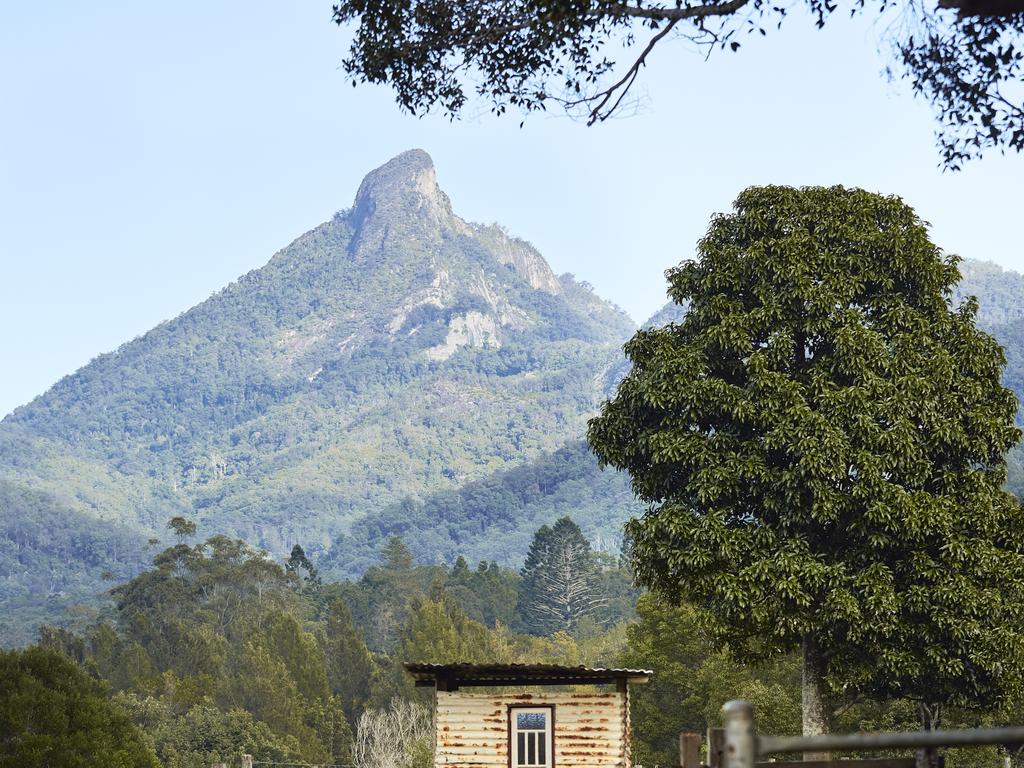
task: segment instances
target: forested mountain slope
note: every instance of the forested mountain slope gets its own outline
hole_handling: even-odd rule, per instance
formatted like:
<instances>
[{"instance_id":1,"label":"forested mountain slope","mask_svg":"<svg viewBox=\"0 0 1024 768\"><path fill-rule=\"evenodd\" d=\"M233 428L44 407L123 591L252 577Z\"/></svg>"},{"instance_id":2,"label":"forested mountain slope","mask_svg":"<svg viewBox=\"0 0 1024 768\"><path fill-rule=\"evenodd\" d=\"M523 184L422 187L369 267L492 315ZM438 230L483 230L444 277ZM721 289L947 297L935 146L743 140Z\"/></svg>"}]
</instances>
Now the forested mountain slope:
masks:
<instances>
[{"instance_id":1,"label":"forested mountain slope","mask_svg":"<svg viewBox=\"0 0 1024 768\"><path fill-rule=\"evenodd\" d=\"M84 367L0 422L0 479L6 520L46 521L58 511L82 530L133 532L137 548L116 553L104 540L57 531L66 541L46 543L62 556L48 561L35 541L6 534L0 553L0 599L81 590L89 579L70 578L71 565L97 577L102 569L132 568L147 537L162 534L168 517L184 514L198 521L201 535L217 532L238 536L280 555L299 542L315 556L355 523L403 501L454 489L577 440L604 392L602 375L635 325L626 315L568 275L557 277L536 250L497 227L469 224L455 215L426 153L413 149L367 175L350 207L299 238L270 260L196 307Z\"/></svg>"},{"instance_id":2,"label":"forested mountain slope","mask_svg":"<svg viewBox=\"0 0 1024 768\"><path fill-rule=\"evenodd\" d=\"M413 149L367 175L351 208L341 211L202 304L90 363L0 422L0 620L0 645L28 641L39 620L58 621L66 610L136 572L148 558L147 539L165 538L167 518L182 514L198 522L200 537L218 533L240 537L281 557L297 542L331 576L356 576L375 560L383 540L397 533L422 562L451 562L457 555L513 565L522 561L533 530L568 513L598 545L617 546L621 522L639 510L624 475L601 471L582 441L586 421L628 368L619 349L635 328L628 317L569 276L556 276L537 251L499 228L463 222L437 185L430 157ZM1024 277L983 262L966 261L961 294L979 296L979 321L1008 347L1007 384L1024 394ZM660 325L678 318L683 309L669 304L647 322ZM1013 454L1011 486L1022 487L1018 453Z\"/></svg>"},{"instance_id":3,"label":"forested mountain slope","mask_svg":"<svg viewBox=\"0 0 1024 768\"><path fill-rule=\"evenodd\" d=\"M452 563L460 554L472 563L491 560L506 566L517 566L527 549L534 529L566 515L578 519L589 540L600 550L617 551L621 545L623 521L643 510L633 496L628 476L615 470L601 470L585 441L577 440L522 465L470 482L459 489L435 492L422 499L405 498L357 521L346 534L339 538L321 564L322 570L335 575L358 576L377 560L377 553L388 536L400 535L421 563Z\"/></svg>"}]
</instances>

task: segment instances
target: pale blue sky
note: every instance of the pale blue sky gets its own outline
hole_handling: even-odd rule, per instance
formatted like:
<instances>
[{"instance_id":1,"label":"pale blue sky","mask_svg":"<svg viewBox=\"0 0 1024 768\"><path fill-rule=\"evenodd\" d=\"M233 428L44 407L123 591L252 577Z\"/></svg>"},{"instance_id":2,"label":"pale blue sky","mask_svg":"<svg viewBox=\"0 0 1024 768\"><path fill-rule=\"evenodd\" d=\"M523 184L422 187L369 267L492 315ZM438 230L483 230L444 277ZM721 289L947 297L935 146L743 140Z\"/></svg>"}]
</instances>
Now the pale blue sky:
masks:
<instances>
[{"instance_id":1,"label":"pale blue sky","mask_svg":"<svg viewBox=\"0 0 1024 768\"><path fill-rule=\"evenodd\" d=\"M643 79L648 101L641 115L591 128L564 118L533 116L521 130L518 115L495 119L485 111L459 122L403 116L385 89L351 87L338 67L347 36L330 22L331 0L206 3L7 3L0 12L0 322L3 337L0 415L29 400L68 372L193 305L349 203L363 174L404 149L421 146L433 155L441 184L463 218L499 222L536 245L558 272L571 271L641 321L664 303L664 269L691 255L713 212L726 209L739 190L756 183L845 184L901 195L932 223L934 239L946 249L1021 270L1022 159L995 154L955 175L939 171L930 110L902 85L885 83L873 24L838 17L821 33L794 17L780 33L747 43L738 55L715 54L709 62L679 42L657 50Z\"/></svg>"}]
</instances>

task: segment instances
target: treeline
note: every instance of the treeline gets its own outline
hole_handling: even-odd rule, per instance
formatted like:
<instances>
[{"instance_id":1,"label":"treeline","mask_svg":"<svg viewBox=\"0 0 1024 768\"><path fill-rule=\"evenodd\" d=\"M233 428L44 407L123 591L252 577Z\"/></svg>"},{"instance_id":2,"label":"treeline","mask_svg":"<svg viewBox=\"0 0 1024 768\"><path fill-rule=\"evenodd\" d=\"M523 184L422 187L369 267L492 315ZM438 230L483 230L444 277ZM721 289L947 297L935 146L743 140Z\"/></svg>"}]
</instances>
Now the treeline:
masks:
<instances>
[{"instance_id":1,"label":"treeline","mask_svg":"<svg viewBox=\"0 0 1024 768\"><path fill-rule=\"evenodd\" d=\"M715 645L703 614L688 605L669 605L632 589L627 563L593 550L577 525L568 517L536 531L526 562L518 572L489 562L472 566L460 559L453 567L418 565L401 539L389 539L378 563L357 581L326 582L300 546L279 564L242 542L219 536L192 545L193 524L180 518L172 522L180 542L156 555L151 568L113 589L114 612L83 634L44 626L36 648L2 654L0 665L11 671L0 684L0 728L12 736L0 746L0 765L32 766L69 750L92 764L201 768L248 753L263 761L384 768L382 751L391 754L400 735L401 768L426 768L431 764L428 692L413 686L400 661L521 663L534 662L654 668L653 682L633 691L633 763L674 765L677 733L715 724L723 701L740 696L754 701L765 732L797 733L800 723L799 659L788 656L764 666L742 665L723 647ZM910 702L853 703L840 718L846 727L913 727L917 709ZM47 705L25 710L25 690ZM91 713L76 726L67 713L84 709Z\"/></svg>"},{"instance_id":2,"label":"treeline","mask_svg":"<svg viewBox=\"0 0 1024 768\"><path fill-rule=\"evenodd\" d=\"M525 565L518 571L485 561L473 566L459 558L453 567L417 565L408 547L397 537L387 540L378 563L357 581L327 583L300 546L280 565L242 542L218 535L198 544L187 543L196 527L181 518L171 522L180 542L156 555L150 568L112 590L113 613L88 631L77 635L61 628L43 627L38 649L6 657L42 688L53 687L54 670L72 663L79 686L104 693L94 706L103 707L136 757L123 764L196 768L251 752L259 760L302 763L363 764L371 768L373 733L401 713L412 717L427 700L402 671L400 661L533 662L660 667L648 706L638 698L635 743L638 762L667 755L680 724L708 717L728 696L762 690L773 699L779 727L791 729L798 720L798 697L791 665L754 674L737 665L723 652L699 645L699 622L670 612L647 595L638 600L625 562L593 550L578 526L568 517L536 531ZM712 674L682 702L665 695L707 663L730 670L724 689ZM0 718L17 732L16 695L0 687ZM409 744L408 768L430 763L423 744ZM70 736L55 722L47 749L57 750ZM108 757L109 735L94 734L95 755ZM678 653L672 647L682 632L698 638Z\"/></svg>"},{"instance_id":3,"label":"treeline","mask_svg":"<svg viewBox=\"0 0 1024 768\"><path fill-rule=\"evenodd\" d=\"M564 515L566 510L585 515L588 536L600 539L600 550L618 549L622 521L629 513L642 511L633 496L627 474L612 470L602 471L585 442L577 439L530 462L471 481L457 489L434 492L421 499L405 498L355 522L346 534L335 541L323 560L323 569L339 576L361 574L373 565L372 556L390 536L401 536L420 562L454 562L460 553L472 562L495 560L507 566L510 555L518 559L527 551L533 530L542 522Z\"/></svg>"}]
</instances>

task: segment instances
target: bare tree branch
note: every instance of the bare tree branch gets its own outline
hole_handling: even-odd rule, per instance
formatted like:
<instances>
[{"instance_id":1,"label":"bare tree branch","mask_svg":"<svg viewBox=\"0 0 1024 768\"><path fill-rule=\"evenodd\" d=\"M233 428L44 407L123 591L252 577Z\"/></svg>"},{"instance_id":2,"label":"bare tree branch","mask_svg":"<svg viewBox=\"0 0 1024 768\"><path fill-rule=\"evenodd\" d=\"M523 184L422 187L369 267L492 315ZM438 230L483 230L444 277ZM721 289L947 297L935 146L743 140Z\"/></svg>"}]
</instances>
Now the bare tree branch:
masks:
<instances>
[{"instance_id":1,"label":"bare tree branch","mask_svg":"<svg viewBox=\"0 0 1024 768\"><path fill-rule=\"evenodd\" d=\"M614 113L634 83L639 73L641 67L645 65L647 57L661 39L665 37L677 24L679 20L673 20L668 23L665 28L653 37L623 77L604 90L594 95L573 101L565 101L565 107L571 108L584 104L591 104L597 102L590 110L587 124L591 125L597 121L604 121ZM610 108L605 109L606 105L621 88L621 91Z\"/></svg>"}]
</instances>

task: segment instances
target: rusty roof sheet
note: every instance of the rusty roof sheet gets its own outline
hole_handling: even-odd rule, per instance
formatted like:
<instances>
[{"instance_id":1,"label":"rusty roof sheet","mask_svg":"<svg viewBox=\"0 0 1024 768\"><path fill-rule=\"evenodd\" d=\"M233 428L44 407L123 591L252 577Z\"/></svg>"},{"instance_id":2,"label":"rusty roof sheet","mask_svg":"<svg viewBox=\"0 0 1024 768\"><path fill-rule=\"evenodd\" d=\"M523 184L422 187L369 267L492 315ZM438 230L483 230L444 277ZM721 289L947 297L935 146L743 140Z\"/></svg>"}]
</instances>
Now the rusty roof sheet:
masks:
<instances>
[{"instance_id":1,"label":"rusty roof sheet","mask_svg":"<svg viewBox=\"0 0 1024 768\"><path fill-rule=\"evenodd\" d=\"M619 668L596 668L547 664L478 664L464 663L442 664L403 662L403 667L415 680L417 685L433 685L440 680L449 686L559 685L615 683L621 681L636 683L646 683L653 674L652 670Z\"/></svg>"}]
</instances>

